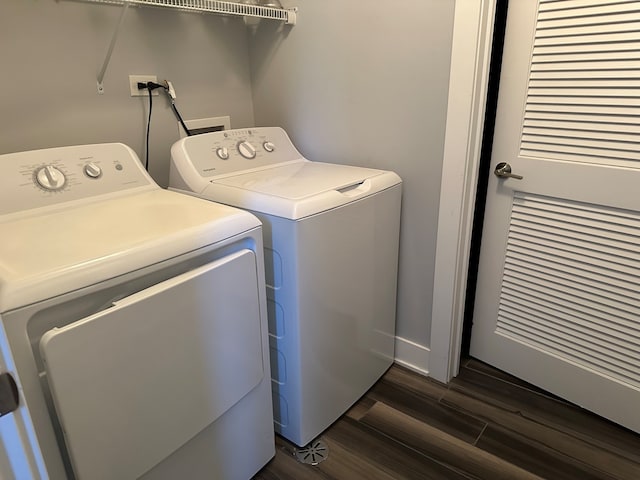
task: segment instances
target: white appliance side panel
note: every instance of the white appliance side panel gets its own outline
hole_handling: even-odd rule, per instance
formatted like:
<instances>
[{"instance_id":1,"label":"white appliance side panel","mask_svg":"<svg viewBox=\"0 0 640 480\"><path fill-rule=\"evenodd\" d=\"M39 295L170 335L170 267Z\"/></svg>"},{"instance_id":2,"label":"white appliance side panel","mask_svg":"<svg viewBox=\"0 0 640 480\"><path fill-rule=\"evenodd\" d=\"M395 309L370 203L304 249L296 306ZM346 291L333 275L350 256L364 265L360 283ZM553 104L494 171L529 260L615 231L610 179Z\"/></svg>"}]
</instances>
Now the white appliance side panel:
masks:
<instances>
[{"instance_id":1,"label":"white appliance side panel","mask_svg":"<svg viewBox=\"0 0 640 480\"><path fill-rule=\"evenodd\" d=\"M393 363L395 347L396 306L401 189L400 185L372 196L299 222L299 290L301 362L301 420L299 432L301 443L309 442L336 420L372 386Z\"/></svg>"},{"instance_id":2,"label":"white appliance side panel","mask_svg":"<svg viewBox=\"0 0 640 480\"><path fill-rule=\"evenodd\" d=\"M274 285L268 291L274 306L269 313L282 313L271 321L272 354L277 351L277 356L271 367L277 389L274 408L277 432L298 445L305 445L330 425L366 392L394 362L395 324L401 189L399 185L335 209L295 222L258 214L271 238L265 241L265 246L271 245L272 267L267 269L267 282Z\"/></svg>"},{"instance_id":3,"label":"white appliance side panel","mask_svg":"<svg viewBox=\"0 0 640 480\"><path fill-rule=\"evenodd\" d=\"M214 421L260 383L264 375L256 254L249 250L242 250L227 257L151 287L118 302L110 309L60 329L53 329L43 336L40 345L46 368L48 380L76 474L79 479L137 478L153 467Z\"/></svg>"}]
</instances>

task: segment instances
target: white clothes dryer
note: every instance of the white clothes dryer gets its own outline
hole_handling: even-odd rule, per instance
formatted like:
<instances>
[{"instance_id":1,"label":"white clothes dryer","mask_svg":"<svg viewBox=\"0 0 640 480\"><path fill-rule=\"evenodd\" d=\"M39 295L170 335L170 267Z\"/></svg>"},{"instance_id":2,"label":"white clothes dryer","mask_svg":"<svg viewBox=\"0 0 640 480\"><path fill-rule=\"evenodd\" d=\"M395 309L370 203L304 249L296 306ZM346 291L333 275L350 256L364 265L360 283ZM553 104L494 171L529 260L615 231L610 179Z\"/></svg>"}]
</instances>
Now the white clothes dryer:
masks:
<instances>
[{"instance_id":1,"label":"white clothes dryer","mask_svg":"<svg viewBox=\"0 0 640 480\"><path fill-rule=\"evenodd\" d=\"M0 476L3 480L44 479L201 479L248 480L275 454L274 447L261 227L258 220L248 212L160 189L142 168L136 154L123 144L96 144L0 155L0 374L0 403L10 407L0 410Z\"/></svg>"},{"instance_id":2,"label":"white clothes dryer","mask_svg":"<svg viewBox=\"0 0 640 480\"><path fill-rule=\"evenodd\" d=\"M187 137L173 144L169 186L211 200L246 209L256 215L263 223L274 403L275 431L302 447L319 435L367 391L393 363L394 355L397 271L401 195L401 179L393 172L310 161L302 157L281 128L268 127L225 131Z\"/></svg>"}]
</instances>

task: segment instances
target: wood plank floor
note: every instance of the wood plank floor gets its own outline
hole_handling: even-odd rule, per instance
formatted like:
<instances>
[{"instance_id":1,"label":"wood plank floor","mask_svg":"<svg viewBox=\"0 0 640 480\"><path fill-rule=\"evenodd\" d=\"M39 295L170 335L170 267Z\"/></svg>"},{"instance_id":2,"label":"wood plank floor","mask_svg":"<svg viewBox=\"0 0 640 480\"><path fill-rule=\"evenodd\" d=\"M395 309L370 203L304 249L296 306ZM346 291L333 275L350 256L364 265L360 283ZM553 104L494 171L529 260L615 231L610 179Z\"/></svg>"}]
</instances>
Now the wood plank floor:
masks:
<instances>
[{"instance_id":1,"label":"wood plank floor","mask_svg":"<svg viewBox=\"0 0 640 480\"><path fill-rule=\"evenodd\" d=\"M578 480L607 479L640 480L640 436L473 359L464 359L459 376L448 385L442 385L395 364L370 391L320 437L329 447L329 458L315 466L299 463L293 455L294 445L276 436L276 457L255 476L253 480L326 480L471 479L510 480L542 478L552 480L574 479Z\"/></svg>"}]
</instances>

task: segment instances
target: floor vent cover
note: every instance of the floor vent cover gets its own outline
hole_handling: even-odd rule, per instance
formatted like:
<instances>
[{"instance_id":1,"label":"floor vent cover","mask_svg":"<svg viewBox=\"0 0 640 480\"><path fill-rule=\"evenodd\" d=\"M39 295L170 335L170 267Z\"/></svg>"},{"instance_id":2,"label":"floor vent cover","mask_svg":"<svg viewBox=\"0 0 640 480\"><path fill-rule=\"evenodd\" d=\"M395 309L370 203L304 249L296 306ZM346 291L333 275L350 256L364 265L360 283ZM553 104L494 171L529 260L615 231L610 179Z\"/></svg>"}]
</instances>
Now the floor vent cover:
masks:
<instances>
[{"instance_id":1,"label":"floor vent cover","mask_svg":"<svg viewBox=\"0 0 640 480\"><path fill-rule=\"evenodd\" d=\"M304 447L295 450L294 455L299 462L312 465L316 465L322 462L328 458L329 450L328 445L323 441L319 439L314 440Z\"/></svg>"}]
</instances>

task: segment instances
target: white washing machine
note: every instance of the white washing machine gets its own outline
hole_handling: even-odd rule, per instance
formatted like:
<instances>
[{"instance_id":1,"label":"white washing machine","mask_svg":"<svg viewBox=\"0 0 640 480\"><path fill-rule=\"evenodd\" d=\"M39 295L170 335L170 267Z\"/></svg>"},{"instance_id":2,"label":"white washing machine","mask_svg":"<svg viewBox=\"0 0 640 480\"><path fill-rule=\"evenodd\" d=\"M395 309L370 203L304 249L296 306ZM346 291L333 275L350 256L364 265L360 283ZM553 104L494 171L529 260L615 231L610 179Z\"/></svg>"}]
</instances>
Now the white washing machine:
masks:
<instances>
[{"instance_id":1,"label":"white washing machine","mask_svg":"<svg viewBox=\"0 0 640 480\"><path fill-rule=\"evenodd\" d=\"M397 271L401 194L401 180L394 172L308 161L298 152L282 128L269 127L226 131L187 137L173 145L170 178L171 187L208 199L249 210L263 222L275 422L276 431L299 446L305 446L338 418L374 384L393 362L394 352Z\"/></svg>"},{"instance_id":2,"label":"white washing machine","mask_svg":"<svg viewBox=\"0 0 640 480\"><path fill-rule=\"evenodd\" d=\"M0 413L0 479L211 479L247 480L275 455L268 350L262 235L259 221L248 212L160 189L143 170L135 153L123 144L99 144L0 155Z\"/></svg>"}]
</instances>

